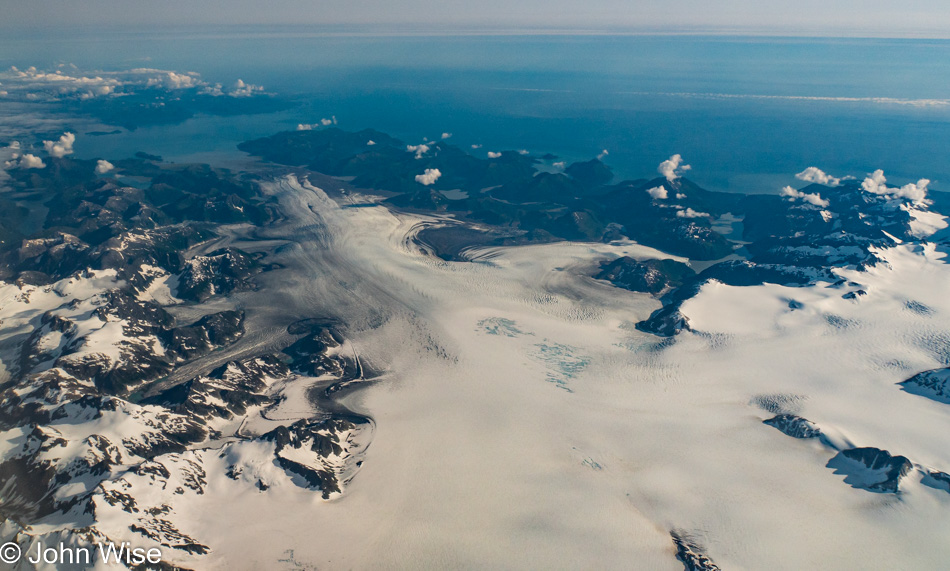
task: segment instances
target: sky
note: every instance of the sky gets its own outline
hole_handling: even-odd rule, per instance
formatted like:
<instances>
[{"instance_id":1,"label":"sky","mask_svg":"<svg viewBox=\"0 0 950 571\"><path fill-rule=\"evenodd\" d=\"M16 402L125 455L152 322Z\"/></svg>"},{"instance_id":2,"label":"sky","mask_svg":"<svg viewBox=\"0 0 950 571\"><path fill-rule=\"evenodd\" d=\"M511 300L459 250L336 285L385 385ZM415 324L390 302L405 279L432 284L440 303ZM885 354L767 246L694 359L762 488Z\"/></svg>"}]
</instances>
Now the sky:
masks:
<instances>
[{"instance_id":1,"label":"sky","mask_svg":"<svg viewBox=\"0 0 950 571\"><path fill-rule=\"evenodd\" d=\"M406 30L416 33L438 33L454 30L557 30L625 32L705 32L797 35L904 37L950 37L950 4L945 0L506 0L298 0L168 0L157 2L121 0L30 0L5 2L0 28L28 33L42 27L63 28L84 31L117 26L297 25L324 31L341 26L365 26L377 29Z\"/></svg>"}]
</instances>

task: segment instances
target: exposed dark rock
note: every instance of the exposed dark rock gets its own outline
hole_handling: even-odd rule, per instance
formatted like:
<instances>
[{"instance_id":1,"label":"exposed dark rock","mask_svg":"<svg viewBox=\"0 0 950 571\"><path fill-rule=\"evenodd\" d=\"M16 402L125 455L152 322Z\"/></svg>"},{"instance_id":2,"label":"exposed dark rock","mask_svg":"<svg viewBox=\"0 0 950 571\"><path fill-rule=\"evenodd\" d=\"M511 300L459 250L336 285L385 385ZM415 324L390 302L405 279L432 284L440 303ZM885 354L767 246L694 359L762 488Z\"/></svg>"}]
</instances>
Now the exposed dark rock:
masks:
<instances>
[{"instance_id":1,"label":"exposed dark rock","mask_svg":"<svg viewBox=\"0 0 950 571\"><path fill-rule=\"evenodd\" d=\"M167 350L179 356L180 359L190 359L206 354L216 347L229 345L241 337L244 333L244 313L240 311L229 311L206 315L190 326L172 329L165 335Z\"/></svg>"},{"instance_id":2,"label":"exposed dark rock","mask_svg":"<svg viewBox=\"0 0 950 571\"><path fill-rule=\"evenodd\" d=\"M704 553L704 549L693 539L689 537L686 533L678 530L674 530L670 532L676 551L676 558L683 563L685 571L718 571L721 569L712 560L709 556Z\"/></svg>"},{"instance_id":3,"label":"exposed dark rock","mask_svg":"<svg viewBox=\"0 0 950 571\"><path fill-rule=\"evenodd\" d=\"M279 465L287 471L302 477L308 482L309 487L321 490L324 499L328 499L331 494L340 492L341 485L338 474L322 465L307 465L280 455L287 446L296 449L306 448L323 458L333 455L341 455L344 451L339 434L356 427L353 423L345 420L311 421L299 421L288 427L282 426L262 436L262 440L269 440L275 442L275 451Z\"/></svg>"},{"instance_id":4,"label":"exposed dark rock","mask_svg":"<svg viewBox=\"0 0 950 571\"><path fill-rule=\"evenodd\" d=\"M614 176L610 168L598 159L593 159L589 161L572 163L565 169L565 173L584 185L593 187L608 184Z\"/></svg>"},{"instance_id":5,"label":"exposed dark rock","mask_svg":"<svg viewBox=\"0 0 950 571\"><path fill-rule=\"evenodd\" d=\"M175 386L155 396L143 400L141 404L159 404L175 412L203 418L219 417L224 418L232 418L236 415L246 414L248 407L260 405L273 401L264 394L269 385L269 380L286 378L290 373L286 365L275 356L270 355L246 360L230 362L216 369L206 376L193 379Z\"/></svg>"},{"instance_id":6,"label":"exposed dark rock","mask_svg":"<svg viewBox=\"0 0 950 571\"><path fill-rule=\"evenodd\" d=\"M226 295L236 290L250 289L249 278L260 270L256 261L244 252L234 249L225 249L213 252L206 256L198 256L186 261L179 279L177 294L181 299L202 302L215 295Z\"/></svg>"},{"instance_id":7,"label":"exposed dark rock","mask_svg":"<svg viewBox=\"0 0 950 571\"><path fill-rule=\"evenodd\" d=\"M340 346L342 339L339 333L335 331L332 324L326 323L315 323L310 325L310 334L300 338L282 351L291 358L291 369L299 373L310 376L319 376L325 374L341 375L350 365L345 357L341 355L331 356L327 355L327 349Z\"/></svg>"},{"instance_id":8,"label":"exposed dark rock","mask_svg":"<svg viewBox=\"0 0 950 571\"><path fill-rule=\"evenodd\" d=\"M731 286L749 286L770 283L785 285L804 285L824 276L824 271L817 271L807 268L766 264L759 264L746 260L729 260L709 267L700 274L701 279L714 279Z\"/></svg>"},{"instance_id":9,"label":"exposed dark rock","mask_svg":"<svg viewBox=\"0 0 950 571\"><path fill-rule=\"evenodd\" d=\"M647 320L636 323L636 329L662 337L670 337L684 330L691 330L688 318L679 312L679 304L669 304L654 312Z\"/></svg>"},{"instance_id":10,"label":"exposed dark rock","mask_svg":"<svg viewBox=\"0 0 950 571\"><path fill-rule=\"evenodd\" d=\"M764 420L762 423L775 427L786 435L801 439L818 438L821 434L820 429L811 422L806 419L790 414L780 414L770 419Z\"/></svg>"},{"instance_id":11,"label":"exposed dark rock","mask_svg":"<svg viewBox=\"0 0 950 571\"><path fill-rule=\"evenodd\" d=\"M845 482L854 487L880 493L898 493L900 480L914 469L913 463L904 456L893 456L887 451L869 447L843 450L828 462L827 467L835 469L835 474L845 474Z\"/></svg>"},{"instance_id":12,"label":"exposed dark rock","mask_svg":"<svg viewBox=\"0 0 950 571\"><path fill-rule=\"evenodd\" d=\"M950 368L944 368L922 372L899 384L903 390L909 393L925 397L946 404L950 404Z\"/></svg>"},{"instance_id":13,"label":"exposed dark rock","mask_svg":"<svg viewBox=\"0 0 950 571\"><path fill-rule=\"evenodd\" d=\"M923 484L933 488L945 491L950 492L950 474L941 471L933 470L927 470L921 482Z\"/></svg>"},{"instance_id":14,"label":"exposed dark rock","mask_svg":"<svg viewBox=\"0 0 950 571\"><path fill-rule=\"evenodd\" d=\"M662 294L672 288L679 287L688 279L694 276L695 272L688 265L669 259L660 260L652 259L640 261L624 256L610 262L601 264L601 270L594 278L609 281L619 287L633 291L650 293L656 295Z\"/></svg>"}]
</instances>

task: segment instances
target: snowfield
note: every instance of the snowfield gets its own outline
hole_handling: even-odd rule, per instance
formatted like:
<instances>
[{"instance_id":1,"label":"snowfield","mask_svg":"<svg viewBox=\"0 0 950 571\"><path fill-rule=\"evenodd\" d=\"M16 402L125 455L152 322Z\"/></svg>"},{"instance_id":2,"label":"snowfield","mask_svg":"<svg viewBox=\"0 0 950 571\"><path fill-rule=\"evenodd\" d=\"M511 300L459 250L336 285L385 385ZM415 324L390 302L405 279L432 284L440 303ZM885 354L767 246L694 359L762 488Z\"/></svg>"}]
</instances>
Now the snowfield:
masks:
<instances>
[{"instance_id":1,"label":"snowfield","mask_svg":"<svg viewBox=\"0 0 950 571\"><path fill-rule=\"evenodd\" d=\"M372 418L372 424L308 430L316 411L307 397L308 386L331 378L271 377L262 392L275 402L211 424L224 434L183 451L158 455L132 471L72 487L74 494L95 489L96 529L106 537L148 547L145 537L181 548L163 548L164 561L194 569L632 568L682 570L672 532L725 569L939 569L950 554L950 438L950 407L940 391L950 359L950 270L945 242L900 242L873 250L881 261L865 270L833 270L840 280L793 287L770 284L737 287L711 281L679 308L691 327L668 340L634 328L661 305L655 298L586 277L598 261L626 255L638 259L672 257L632 242L551 244L467 250L468 262L447 262L429 255L412 237L426 227L453 223L444 217L395 213L370 196L352 195L337 201L306 181L289 176L264 185L288 219L262 237L283 269L258 276L259 291L240 294L250 321L259 313L305 317L329 307L348 320L347 341L330 350L380 372L377 380L339 399L349 409ZM0 285L0 313L4 333L19 331L44 312L62 306L64 291L77 300L89 299L110 286L109 275L93 275L85 283L56 285L50 291ZM145 431L153 406L125 403L135 414L100 418L58 428L70 443L98 433L113 442ZM342 493L316 493L283 462L341 473ZM115 358L119 337L104 325L83 350ZM143 296L161 303L178 303L170 277L159 272ZM945 217L921 210L915 215L921 237L947 228ZM9 430L0 442L4 456L14 453L30 435ZM926 370L938 388L911 390L900 384ZM65 528L52 520L29 531L50 541ZM339 439L331 454L319 455L311 445L321 438ZM138 515L122 509L125 496L135 499ZM86 453L66 447L56 461ZM44 348L60 343L52 333L41 340ZM160 522L171 521L178 539ZM70 311L87 311L79 300ZM210 397L201 403L225 406Z\"/></svg>"},{"instance_id":2,"label":"snowfield","mask_svg":"<svg viewBox=\"0 0 950 571\"><path fill-rule=\"evenodd\" d=\"M422 225L442 223L438 219L394 214L381 207L339 208L314 187L285 178L282 199L305 220L312 211L328 229L328 243L347 267L349 294L340 294L348 311L388 314L384 324L364 330L355 341L363 356L389 370L387 379L346 399L349 406L372 414L378 426L363 469L342 497L311 509L250 498L222 506L222 520L239 519L253 544L220 527L210 559L266 565L281 559L330 568L432 567L572 568L585 567L679 569L669 531L675 528L696 540L721 568L938 568L948 555L950 493L921 483L923 469L950 471L945 428L950 412L946 405L902 391L897 384L920 371L950 365L946 252L932 244L900 244L877 252L885 261L865 272L843 271L844 285L730 287L712 283L682 307L693 328L669 344L632 327L658 306L649 296L618 290L570 271L607 255L663 256L638 245L560 244L471 251L472 263L444 262L421 254L408 237ZM875 447L908 457L919 469L901 479L897 495L853 487L827 463L836 455L835 447ZM781 411L813 421L826 440L797 440L762 422ZM842 296L858 289L868 292L851 300Z\"/></svg>"}]
</instances>

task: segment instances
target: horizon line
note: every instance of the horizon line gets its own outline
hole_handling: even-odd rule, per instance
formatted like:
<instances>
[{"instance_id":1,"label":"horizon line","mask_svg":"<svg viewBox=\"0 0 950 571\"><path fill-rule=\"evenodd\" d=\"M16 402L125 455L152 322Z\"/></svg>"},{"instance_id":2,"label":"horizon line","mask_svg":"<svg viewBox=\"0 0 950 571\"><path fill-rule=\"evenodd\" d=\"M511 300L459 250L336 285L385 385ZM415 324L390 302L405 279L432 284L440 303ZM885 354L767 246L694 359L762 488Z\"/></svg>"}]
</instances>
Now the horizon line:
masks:
<instances>
[{"instance_id":1,"label":"horizon line","mask_svg":"<svg viewBox=\"0 0 950 571\"><path fill-rule=\"evenodd\" d=\"M504 37L529 36L618 37L677 37L814 39L873 40L922 40L943 41L950 40L950 31L941 29L897 33L892 29L886 31L875 28L858 28L848 31L839 27L789 28L760 26L606 26L563 27L559 26L517 26L438 24L439 29L433 30L433 24L415 23L368 24L358 23L308 24L304 23L230 24L175 23L159 24L136 23L132 24L113 23L79 27L62 24L50 24L39 26L6 25L0 21L0 30L13 33L20 39L51 32L73 32L67 36L86 36L105 31L141 35L144 28L153 36L185 34L202 37L385 37Z\"/></svg>"}]
</instances>

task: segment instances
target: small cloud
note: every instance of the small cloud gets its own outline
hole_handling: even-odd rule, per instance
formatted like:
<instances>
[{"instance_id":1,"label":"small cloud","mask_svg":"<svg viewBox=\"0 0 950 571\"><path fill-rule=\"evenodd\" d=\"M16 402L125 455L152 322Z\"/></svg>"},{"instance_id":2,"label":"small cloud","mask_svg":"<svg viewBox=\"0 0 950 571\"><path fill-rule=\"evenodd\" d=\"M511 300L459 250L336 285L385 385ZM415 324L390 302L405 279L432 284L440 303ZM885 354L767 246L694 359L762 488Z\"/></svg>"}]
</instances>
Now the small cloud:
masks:
<instances>
[{"instance_id":1,"label":"small cloud","mask_svg":"<svg viewBox=\"0 0 950 571\"><path fill-rule=\"evenodd\" d=\"M104 174L114 169L114 165L108 161L100 159L97 162L95 169L96 174Z\"/></svg>"},{"instance_id":2,"label":"small cloud","mask_svg":"<svg viewBox=\"0 0 950 571\"><path fill-rule=\"evenodd\" d=\"M862 188L868 192L881 195L887 195L893 198L902 198L917 202L923 201L926 197L928 187L931 182L929 179L920 179L915 183L911 183L898 188L888 188L886 184L886 178L882 170L878 169L869 175L862 183Z\"/></svg>"},{"instance_id":3,"label":"small cloud","mask_svg":"<svg viewBox=\"0 0 950 571\"><path fill-rule=\"evenodd\" d=\"M130 71L133 73L152 73L157 72L159 74L146 80L146 87L164 87L171 90L189 89L203 85L197 73L191 72L181 73L177 73L173 71L165 71L139 68Z\"/></svg>"},{"instance_id":4,"label":"small cloud","mask_svg":"<svg viewBox=\"0 0 950 571\"><path fill-rule=\"evenodd\" d=\"M566 162L563 161L553 162L552 166L556 169L560 170L564 170L566 167Z\"/></svg>"},{"instance_id":5,"label":"small cloud","mask_svg":"<svg viewBox=\"0 0 950 571\"><path fill-rule=\"evenodd\" d=\"M672 182L681 176L686 171L690 170L691 166L687 164L683 164L683 160L680 154L674 154L669 159L662 162L658 167L658 172L664 176L668 181Z\"/></svg>"},{"instance_id":6,"label":"small cloud","mask_svg":"<svg viewBox=\"0 0 950 571\"><path fill-rule=\"evenodd\" d=\"M781 196L787 197L791 200L800 199L808 203L821 208L825 208L829 205L829 201L821 198L820 194L816 193L812 194L808 194L795 189L789 186L785 186L781 191Z\"/></svg>"},{"instance_id":7,"label":"small cloud","mask_svg":"<svg viewBox=\"0 0 950 571\"><path fill-rule=\"evenodd\" d=\"M42 160L42 159L32 154L24 154L20 161L19 167L23 169L41 169L46 167L46 164Z\"/></svg>"},{"instance_id":8,"label":"small cloud","mask_svg":"<svg viewBox=\"0 0 950 571\"><path fill-rule=\"evenodd\" d=\"M41 158L31 154L26 154L20 157L14 153L12 160L4 162L4 169L20 168L21 169L41 169L46 167L46 165Z\"/></svg>"},{"instance_id":9,"label":"small cloud","mask_svg":"<svg viewBox=\"0 0 950 571\"><path fill-rule=\"evenodd\" d=\"M645 190L653 199L660 200L668 198L668 192L666 188L661 186L652 188Z\"/></svg>"},{"instance_id":10,"label":"small cloud","mask_svg":"<svg viewBox=\"0 0 950 571\"><path fill-rule=\"evenodd\" d=\"M471 147L474 151L475 150L482 148L482 145L480 144L472 144Z\"/></svg>"},{"instance_id":11,"label":"small cloud","mask_svg":"<svg viewBox=\"0 0 950 571\"><path fill-rule=\"evenodd\" d=\"M263 88L262 86L246 83L242 79L238 79L234 84L231 90L227 94L232 97L250 97L257 93L262 92Z\"/></svg>"},{"instance_id":12,"label":"small cloud","mask_svg":"<svg viewBox=\"0 0 950 571\"><path fill-rule=\"evenodd\" d=\"M517 150L519 151L517 152L521 155L525 156L529 154L529 151L526 149Z\"/></svg>"},{"instance_id":13,"label":"small cloud","mask_svg":"<svg viewBox=\"0 0 950 571\"><path fill-rule=\"evenodd\" d=\"M686 198L688 196L682 193L677 193L674 197L678 200L682 200Z\"/></svg>"},{"instance_id":14,"label":"small cloud","mask_svg":"<svg viewBox=\"0 0 950 571\"><path fill-rule=\"evenodd\" d=\"M496 159L501 157L503 153L499 152L488 151L487 154L488 158L492 159Z\"/></svg>"},{"instance_id":15,"label":"small cloud","mask_svg":"<svg viewBox=\"0 0 950 571\"><path fill-rule=\"evenodd\" d=\"M376 142L372 140L370 140L365 144L368 146L372 146L376 145Z\"/></svg>"},{"instance_id":16,"label":"small cloud","mask_svg":"<svg viewBox=\"0 0 950 571\"><path fill-rule=\"evenodd\" d=\"M841 179L829 175L820 169L812 166L807 168L803 171L795 175L796 178L803 181L835 187L840 185Z\"/></svg>"},{"instance_id":17,"label":"small cloud","mask_svg":"<svg viewBox=\"0 0 950 571\"><path fill-rule=\"evenodd\" d=\"M598 161L599 160L603 160L607 155L608 157L609 153L607 149L603 149L597 156Z\"/></svg>"},{"instance_id":18,"label":"small cloud","mask_svg":"<svg viewBox=\"0 0 950 571\"><path fill-rule=\"evenodd\" d=\"M426 168L423 174L415 175L415 181L423 185L428 186L433 184L440 178L442 174L439 169Z\"/></svg>"},{"instance_id":19,"label":"small cloud","mask_svg":"<svg viewBox=\"0 0 950 571\"><path fill-rule=\"evenodd\" d=\"M892 194L899 198L905 198L917 202L923 201L925 199L928 187L931 181L928 179L921 179L916 182L905 185Z\"/></svg>"},{"instance_id":20,"label":"small cloud","mask_svg":"<svg viewBox=\"0 0 950 571\"><path fill-rule=\"evenodd\" d=\"M209 85L203 88L199 93L206 95L210 95L214 97L219 97L224 95L223 87L221 83L216 83L213 85Z\"/></svg>"},{"instance_id":21,"label":"small cloud","mask_svg":"<svg viewBox=\"0 0 950 571\"><path fill-rule=\"evenodd\" d=\"M883 170L879 169L872 173L863 181L861 186L865 191L876 194L887 194L886 179Z\"/></svg>"},{"instance_id":22,"label":"small cloud","mask_svg":"<svg viewBox=\"0 0 950 571\"><path fill-rule=\"evenodd\" d=\"M337 120L335 116L330 117L332 118L322 118L317 122L310 124L298 124L296 130L300 131L307 130L311 130L315 129L319 127L323 127L337 124Z\"/></svg>"},{"instance_id":23,"label":"small cloud","mask_svg":"<svg viewBox=\"0 0 950 571\"><path fill-rule=\"evenodd\" d=\"M407 151L415 153L415 159L421 159L430 149L429 145L424 144L417 145L407 145Z\"/></svg>"},{"instance_id":24,"label":"small cloud","mask_svg":"<svg viewBox=\"0 0 950 571\"><path fill-rule=\"evenodd\" d=\"M677 211L676 216L682 218L697 218L708 217L711 215L709 213L701 212L696 211L691 208L686 208L685 210L681 210Z\"/></svg>"},{"instance_id":25,"label":"small cloud","mask_svg":"<svg viewBox=\"0 0 950 571\"><path fill-rule=\"evenodd\" d=\"M441 139L444 140L448 139L452 137L452 133L447 132L443 132L441 135Z\"/></svg>"},{"instance_id":26,"label":"small cloud","mask_svg":"<svg viewBox=\"0 0 950 571\"><path fill-rule=\"evenodd\" d=\"M56 141L43 141L44 148L49 155L53 157L60 158L73 153L73 145L75 141L75 134L70 132L66 132Z\"/></svg>"}]
</instances>

